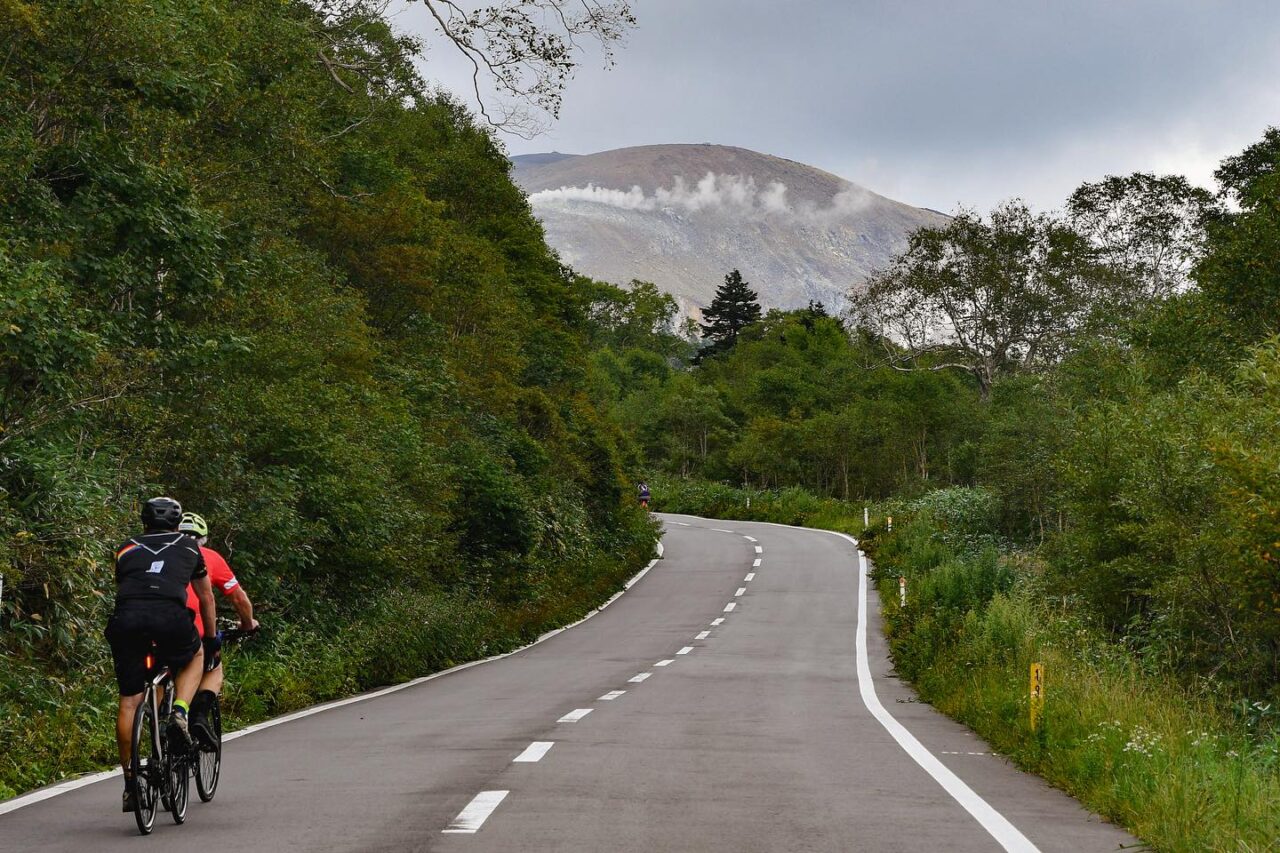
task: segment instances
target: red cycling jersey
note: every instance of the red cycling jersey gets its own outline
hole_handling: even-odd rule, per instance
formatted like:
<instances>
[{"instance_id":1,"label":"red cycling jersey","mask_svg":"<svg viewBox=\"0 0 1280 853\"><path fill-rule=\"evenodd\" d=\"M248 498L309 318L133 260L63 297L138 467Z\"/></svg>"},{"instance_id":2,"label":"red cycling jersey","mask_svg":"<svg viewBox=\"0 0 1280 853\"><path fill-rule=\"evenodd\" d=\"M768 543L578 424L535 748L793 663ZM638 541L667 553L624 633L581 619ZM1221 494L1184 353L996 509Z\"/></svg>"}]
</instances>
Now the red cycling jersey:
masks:
<instances>
[{"instance_id":1,"label":"red cycling jersey","mask_svg":"<svg viewBox=\"0 0 1280 853\"><path fill-rule=\"evenodd\" d=\"M200 550L205 562L211 584L225 595L230 595L239 585L238 581L225 559L219 553L201 545ZM187 607L194 615L196 629L199 636L204 637L202 618L198 599L192 586L188 585L187 590Z\"/></svg>"}]
</instances>

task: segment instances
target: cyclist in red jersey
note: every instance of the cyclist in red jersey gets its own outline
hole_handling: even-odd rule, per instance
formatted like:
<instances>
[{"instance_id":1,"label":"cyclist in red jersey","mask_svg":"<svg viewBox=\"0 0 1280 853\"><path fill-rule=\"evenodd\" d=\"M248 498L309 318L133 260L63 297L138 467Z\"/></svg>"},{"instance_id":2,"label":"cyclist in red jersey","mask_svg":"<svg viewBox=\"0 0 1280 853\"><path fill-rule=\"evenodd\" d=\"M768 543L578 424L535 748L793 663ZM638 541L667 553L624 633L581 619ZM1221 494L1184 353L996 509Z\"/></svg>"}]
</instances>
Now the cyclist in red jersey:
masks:
<instances>
[{"instance_id":1,"label":"cyclist in red jersey","mask_svg":"<svg viewBox=\"0 0 1280 853\"><path fill-rule=\"evenodd\" d=\"M219 553L207 547L208 529L206 521L199 515L187 512L183 514L179 530L197 538L212 587L230 599L240 619L240 630L253 631L258 629L260 623L254 618L252 603L227 562ZM200 686L191 705L191 729L199 739L211 746L214 736L208 727L207 713L215 697L220 694L224 681L220 652L206 657ZM202 631L203 623L194 589L188 585L187 594L187 605L194 615L197 632Z\"/></svg>"}]
</instances>

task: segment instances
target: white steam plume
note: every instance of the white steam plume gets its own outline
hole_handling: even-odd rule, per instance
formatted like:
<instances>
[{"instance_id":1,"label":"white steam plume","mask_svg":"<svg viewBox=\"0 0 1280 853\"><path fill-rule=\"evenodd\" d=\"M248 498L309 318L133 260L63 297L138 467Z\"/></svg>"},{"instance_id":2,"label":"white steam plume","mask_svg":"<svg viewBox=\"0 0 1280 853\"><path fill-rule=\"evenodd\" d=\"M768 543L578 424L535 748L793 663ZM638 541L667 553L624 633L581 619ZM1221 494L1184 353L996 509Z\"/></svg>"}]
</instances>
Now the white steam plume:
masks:
<instances>
[{"instance_id":1,"label":"white steam plume","mask_svg":"<svg viewBox=\"0 0 1280 853\"><path fill-rule=\"evenodd\" d=\"M678 175L670 188L660 187L650 196L639 185L625 191L598 187L592 184L582 187L566 187L538 192L528 196L533 207L552 206L573 202L587 202L626 210L680 212L723 212L743 216L791 218L813 224L822 224L845 218L870 205L871 193L854 186L846 187L837 193L829 206L821 207L806 201L792 206L787 199L788 188L780 182L772 181L762 191L751 176L708 173L692 187Z\"/></svg>"}]
</instances>

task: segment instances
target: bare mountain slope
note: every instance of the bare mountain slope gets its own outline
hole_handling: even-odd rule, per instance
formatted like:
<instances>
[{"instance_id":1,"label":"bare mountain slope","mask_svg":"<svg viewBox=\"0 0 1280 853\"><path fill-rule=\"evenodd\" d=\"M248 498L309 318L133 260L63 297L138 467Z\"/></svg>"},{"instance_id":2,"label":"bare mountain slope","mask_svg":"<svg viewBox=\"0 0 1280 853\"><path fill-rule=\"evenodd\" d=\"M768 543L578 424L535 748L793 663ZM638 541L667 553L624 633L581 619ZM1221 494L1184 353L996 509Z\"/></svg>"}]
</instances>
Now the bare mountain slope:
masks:
<instances>
[{"instance_id":1,"label":"bare mountain slope","mask_svg":"<svg viewBox=\"0 0 1280 853\"><path fill-rule=\"evenodd\" d=\"M849 286L862 282L871 271L889 262L915 228L944 221L943 215L893 201L814 167L740 148L706 144L641 146L588 155L538 154L513 158L513 176L528 193L534 211L544 224L550 244L577 270L603 280L624 283L634 278L649 280L676 296L685 310L694 313L708 303L726 272L737 267L760 294L765 307L799 307L814 299L838 309Z\"/></svg>"}]
</instances>

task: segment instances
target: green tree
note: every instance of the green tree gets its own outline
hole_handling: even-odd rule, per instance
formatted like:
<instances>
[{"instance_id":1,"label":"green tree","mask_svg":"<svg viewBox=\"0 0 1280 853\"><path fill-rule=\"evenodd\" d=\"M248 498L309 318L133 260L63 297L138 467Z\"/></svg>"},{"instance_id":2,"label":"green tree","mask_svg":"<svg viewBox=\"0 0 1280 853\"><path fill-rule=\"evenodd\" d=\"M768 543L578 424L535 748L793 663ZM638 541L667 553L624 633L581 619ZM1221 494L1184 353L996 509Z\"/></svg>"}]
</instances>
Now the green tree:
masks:
<instances>
[{"instance_id":1,"label":"green tree","mask_svg":"<svg viewBox=\"0 0 1280 853\"><path fill-rule=\"evenodd\" d=\"M1068 197L1067 208L1069 224L1095 247L1095 259L1115 274L1113 293L1124 306L1173 295L1189 288L1192 266L1202 253L1208 223L1221 212L1211 192L1192 185L1183 176L1136 173L1124 177L1108 176L1103 181L1082 184Z\"/></svg>"},{"instance_id":2,"label":"green tree","mask_svg":"<svg viewBox=\"0 0 1280 853\"><path fill-rule=\"evenodd\" d=\"M724 282L717 290L712 302L702 313L706 322L700 325L703 338L706 343L698 358L731 350L743 329L758 321L762 314L757 294L742 277L739 270L735 269L725 276Z\"/></svg>"},{"instance_id":3,"label":"green tree","mask_svg":"<svg viewBox=\"0 0 1280 853\"><path fill-rule=\"evenodd\" d=\"M974 376L985 399L997 378L1023 366L1050 365L1070 348L1072 340L1084 328L1097 295L1097 270L1089 261L1089 246L1074 230L1052 216L1034 213L1020 200L999 204L987 219L963 210L943 226L920 229L911 236L907 249L887 268L850 293L850 315L856 324L881 337L890 362L901 369L924 370L961 369Z\"/></svg>"},{"instance_id":4,"label":"green tree","mask_svg":"<svg viewBox=\"0 0 1280 853\"><path fill-rule=\"evenodd\" d=\"M1235 338L1240 344L1256 342L1280 330L1280 265L1275 261L1280 255L1280 143L1280 128L1268 128L1263 138L1240 154L1226 159L1215 174L1224 193L1239 206L1238 212L1225 215L1210 226L1207 255L1195 271L1196 280L1211 303L1225 310L1236 329Z\"/></svg>"}]
</instances>

